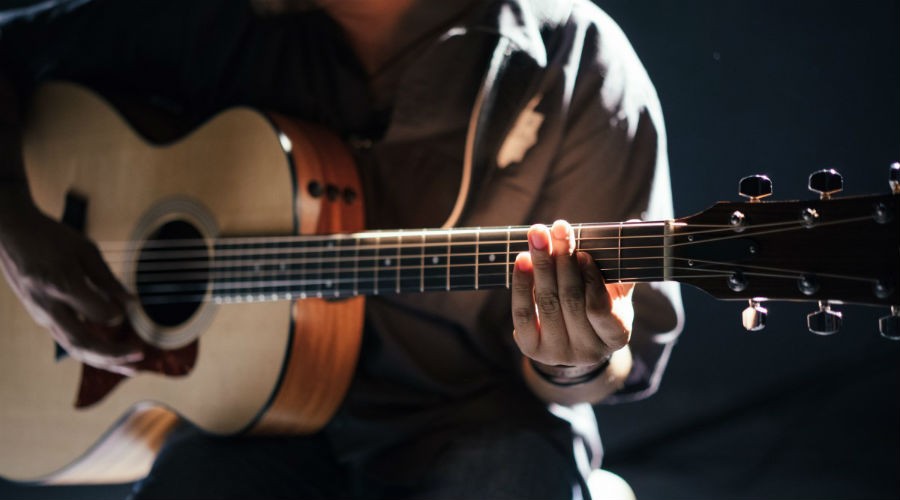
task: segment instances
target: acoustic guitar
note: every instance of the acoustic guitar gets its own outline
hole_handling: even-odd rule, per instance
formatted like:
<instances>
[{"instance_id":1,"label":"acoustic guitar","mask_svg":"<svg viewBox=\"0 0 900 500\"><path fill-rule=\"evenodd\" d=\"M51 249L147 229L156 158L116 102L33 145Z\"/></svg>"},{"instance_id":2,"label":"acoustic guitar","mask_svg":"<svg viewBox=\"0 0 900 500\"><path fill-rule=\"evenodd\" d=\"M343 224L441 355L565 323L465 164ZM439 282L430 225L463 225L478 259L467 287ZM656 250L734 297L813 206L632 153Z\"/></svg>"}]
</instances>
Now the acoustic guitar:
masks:
<instances>
[{"instance_id":1,"label":"acoustic guitar","mask_svg":"<svg viewBox=\"0 0 900 500\"><path fill-rule=\"evenodd\" d=\"M64 354L30 317L7 286L0 288L0 475L10 480L55 483L125 482L145 476L161 443L181 416L212 434L316 432L331 418L347 390L359 351L365 295L508 288L516 253L527 250L526 227L365 231L361 188L352 160L339 139L323 130L276 115L239 107L222 113L178 141L159 146L146 141L105 99L71 84L50 84L38 90L28 115L24 140L26 168L34 198L42 210L81 231L98 244L110 268L140 300L129 312L130 326L147 345L139 374L128 379L80 364ZM808 319L810 330L824 335L837 330L841 317L832 305L847 302L890 308L880 324L884 336L900 338L900 165L891 170L892 194L835 199L842 180L835 171L821 171L811 175L810 184L821 196L811 201L762 202L772 185L764 176L745 177L740 188L749 201L719 203L697 215L668 221L576 224L577 247L591 254L610 282L675 281L699 287L719 299L750 301L742 320L750 330L765 327L763 300L813 301L820 306Z\"/></svg>"}]
</instances>

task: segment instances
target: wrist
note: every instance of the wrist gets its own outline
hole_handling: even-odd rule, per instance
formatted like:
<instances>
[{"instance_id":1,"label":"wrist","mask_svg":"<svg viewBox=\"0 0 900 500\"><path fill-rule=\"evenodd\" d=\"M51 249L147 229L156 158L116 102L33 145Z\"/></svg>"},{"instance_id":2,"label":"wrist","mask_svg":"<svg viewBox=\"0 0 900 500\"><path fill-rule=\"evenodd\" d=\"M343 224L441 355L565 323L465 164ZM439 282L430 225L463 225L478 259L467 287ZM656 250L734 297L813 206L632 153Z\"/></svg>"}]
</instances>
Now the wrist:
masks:
<instances>
[{"instance_id":1,"label":"wrist","mask_svg":"<svg viewBox=\"0 0 900 500\"><path fill-rule=\"evenodd\" d=\"M566 387L585 384L595 379L601 374L606 371L609 366L612 356L611 352L601 361L593 364L580 366L562 365L548 365L529 358L529 362L535 374L543 380L555 386Z\"/></svg>"}]
</instances>

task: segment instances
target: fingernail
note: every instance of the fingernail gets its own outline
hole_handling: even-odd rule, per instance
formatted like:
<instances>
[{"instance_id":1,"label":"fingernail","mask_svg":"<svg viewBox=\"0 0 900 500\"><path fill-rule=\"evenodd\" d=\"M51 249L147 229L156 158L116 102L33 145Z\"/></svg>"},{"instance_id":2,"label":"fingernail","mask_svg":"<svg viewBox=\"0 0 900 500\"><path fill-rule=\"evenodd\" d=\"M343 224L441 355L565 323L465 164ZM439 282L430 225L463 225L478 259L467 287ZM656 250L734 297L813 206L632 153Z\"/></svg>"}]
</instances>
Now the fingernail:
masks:
<instances>
[{"instance_id":1,"label":"fingernail","mask_svg":"<svg viewBox=\"0 0 900 500\"><path fill-rule=\"evenodd\" d=\"M570 231L570 226L567 222L562 220L557 220L553 225L551 230L552 234L555 239L562 240L567 239Z\"/></svg>"},{"instance_id":2,"label":"fingernail","mask_svg":"<svg viewBox=\"0 0 900 500\"><path fill-rule=\"evenodd\" d=\"M523 252L517 255L515 261L515 267L517 270L527 272L531 270L531 264L530 259L528 254Z\"/></svg>"},{"instance_id":3,"label":"fingernail","mask_svg":"<svg viewBox=\"0 0 900 500\"><path fill-rule=\"evenodd\" d=\"M532 247L537 250L542 250L547 249L548 243L544 235L544 231L533 227L529 234L529 240Z\"/></svg>"}]
</instances>

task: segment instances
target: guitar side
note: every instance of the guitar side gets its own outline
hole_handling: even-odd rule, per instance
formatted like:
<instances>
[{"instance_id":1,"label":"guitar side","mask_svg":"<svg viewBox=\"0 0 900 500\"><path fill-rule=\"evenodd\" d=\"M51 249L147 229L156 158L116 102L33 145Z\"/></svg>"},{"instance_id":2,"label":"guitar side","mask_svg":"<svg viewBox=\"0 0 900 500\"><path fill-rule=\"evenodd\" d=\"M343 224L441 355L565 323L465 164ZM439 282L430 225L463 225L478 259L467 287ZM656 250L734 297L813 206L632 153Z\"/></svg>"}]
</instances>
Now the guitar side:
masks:
<instances>
[{"instance_id":1,"label":"guitar side","mask_svg":"<svg viewBox=\"0 0 900 500\"><path fill-rule=\"evenodd\" d=\"M256 432L312 432L326 423L344 395L355 363L360 331L338 334L341 329L361 329L362 300L331 304L312 299L309 304L278 302L215 305L205 302L187 323L189 328L201 328L196 361L187 376L172 377L146 372L122 382L98 403L79 410L73 405L79 390L81 365L70 358L55 359L52 338L34 323L7 285L0 287L0 437L0 475L13 480L56 482L125 482L145 475L161 442L177 421L174 411L211 433L232 434L248 430ZM67 193L74 192L86 200L85 234L96 242L126 242L134 238L149 212L177 213L182 204L206 213L217 235L285 235L297 232L356 230L360 227L341 227L348 217L321 218L331 212L296 186L307 176L324 175L309 167L302 136L295 138L293 151L285 151L283 134L268 117L249 109L233 109L219 115L176 144L156 147L145 142L103 100L76 86L56 84L41 89L30 112L25 141L26 166L35 200L48 215L61 218ZM127 263L108 260L112 270L129 286L135 281Z\"/></svg>"}]
</instances>

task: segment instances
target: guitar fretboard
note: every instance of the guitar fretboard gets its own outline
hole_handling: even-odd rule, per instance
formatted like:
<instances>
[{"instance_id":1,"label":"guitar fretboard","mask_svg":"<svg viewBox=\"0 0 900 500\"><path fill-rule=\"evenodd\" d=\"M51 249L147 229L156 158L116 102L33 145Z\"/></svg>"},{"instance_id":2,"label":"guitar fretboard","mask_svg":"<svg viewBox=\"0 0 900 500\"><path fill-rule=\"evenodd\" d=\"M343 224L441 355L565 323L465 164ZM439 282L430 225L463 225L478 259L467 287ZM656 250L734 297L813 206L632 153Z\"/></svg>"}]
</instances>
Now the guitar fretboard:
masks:
<instances>
[{"instance_id":1,"label":"guitar fretboard","mask_svg":"<svg viewBox=\"0 0 900 500\"><path fill-rule=\"evenodd\" d=\"M268 239L225 240L215 243L213 259L197 275L208 273L205 282L212 283L211 300L224 303L237 302L300 299L309 297L338 298L354 296L436 291L480 290L510 287L516 254L528 251L527 227L519 227L401 231L370 231L358 234ZM600 267L605 279L610 282L663 281L666 277L666 249L667 223L575 224L577 249L590 253Z\"/></svg>"}]
</instances>

